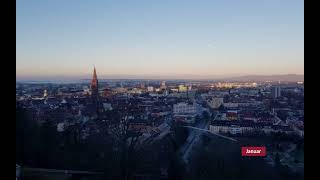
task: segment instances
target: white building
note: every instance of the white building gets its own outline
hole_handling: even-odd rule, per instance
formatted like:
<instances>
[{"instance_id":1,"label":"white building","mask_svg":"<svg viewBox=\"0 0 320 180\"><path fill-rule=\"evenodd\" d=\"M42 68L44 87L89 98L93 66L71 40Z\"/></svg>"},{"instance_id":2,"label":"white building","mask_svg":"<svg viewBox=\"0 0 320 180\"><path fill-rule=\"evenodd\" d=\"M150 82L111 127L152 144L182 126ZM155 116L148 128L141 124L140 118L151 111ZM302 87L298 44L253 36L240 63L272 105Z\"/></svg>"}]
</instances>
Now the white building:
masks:
<instances>
[{"instance_id":1,"label":"white building","mask_svg":"<svg viewBox=\"0 0 320 180\"><path fill-rule=\"evenodd\" d=\"M182 102L183 103L180 103L173 105L173 111L174 115L178 115L185 114L194 115L194 116L202 114L201 113L201 106L195 103L194 104L190 104Z\"/></svg>"},{"instance_id":2,"label":"white building","mask_svg":"<svg viewBox=\"0 0 320 180\"><path fill-rule=\"evenodd\" d=\"M228 133L229 131L229 126L218 126L210 125L209 128L210 131L214 133Z\"/></svg>"},{"instance_id":3,"label":"white building","mask_svg":"<svg viewBox=\"0 0 320 180\"><path fill-rule=\"evenodd\" d=\"M128 93L133 94L141 94L142 93L141 89L135 88L134 88L129 91L128 92Z\"/></svg>"},{"instance_id":4,"label":"white building","mask_svg":"<svg viewBox=\"0 0 320 180\"><path fill-rule=\"evenodd\" d=\"M154 87L152 86L148 86L147 89L148 92L153 92L154 91Z\"/></svg>"},{"instance_id":5,"label":"white building","mask_svg":"<svg viewBox=\"0 0 320 180\"><path fill-rule=\"evenodd\" d=\"M251 132L255 129L254 128L249 126L230 125L224 124L226 125L211 125L209 126L209 130L214 133L229 133L234 135L238 134L242 134L246 133Z\"/></svg>"},{"instance_id":6,"label":"white building","mask_svg":"<svg viewBox=\"0 0 320 180\"><path fill-rule=\"evenodd\" d=\"M170 89L170 91L175 92L179 92L179 89L175 88L171 88L173 89Z\"/></svg>"},{"instance_id":7,"label":"white building","mask_svg":"<svg viewBox=\"0 0 320 180\"><path fill-rule=\"evenodd\" d=\"M273 86L271 90L272 98L277 98L281 96L281 88L278 86L274 86L274 88Z\"/></svg>"},{"instance_id":8,"label":"white building","mask_svg":"<svg viewBox=\"0 0 320 180\"><path fill-rule=\"evenodd\" d=\"M243 133L242 132L242 128L239 126L232 125L229 129L230 133L234 135L239 134Z\"/></svg>"},{"instance_id":9,"label":"white building","mask_svg":"<svg viewBox=\"0 0 320 180\"><path fill-rule=\"evenodd\" d=\"M297 134L301 136L304 136L304 131L302 130L298 131L294 131L294 130L286 126L281 126L277 125L267 126L253 124L249 125L243 124L237 124L223 123L219 122L221 123L216 123L210 124L209 129L212 133L222 133L239 134L243 134L255 132L263 132L268 135L268 134L273 133L282 132L288 134Z\"/></svg>"}]
</instances>

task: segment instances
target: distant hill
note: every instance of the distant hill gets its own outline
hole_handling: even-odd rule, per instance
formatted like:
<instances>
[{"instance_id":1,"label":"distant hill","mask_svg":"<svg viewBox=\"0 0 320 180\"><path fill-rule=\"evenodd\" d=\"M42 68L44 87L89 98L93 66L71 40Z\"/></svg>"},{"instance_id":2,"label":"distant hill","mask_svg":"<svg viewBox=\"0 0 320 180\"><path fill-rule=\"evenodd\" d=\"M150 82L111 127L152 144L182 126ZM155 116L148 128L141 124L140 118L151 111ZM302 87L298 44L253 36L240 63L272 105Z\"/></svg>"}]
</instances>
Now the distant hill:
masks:
<instances>
[{"instance_id":1,"label":"distant hill","mask_svg":"<svg viewBox=\"0 0 320 180\"><path fill-rule=\"evenodd\" d=\"M288 74L284 75L252 75L236 77L223 79L223 80L232 81L278 81L289 82L293 82L304 81L304 75L291 74Z\"/></svg>"}]
</instances>

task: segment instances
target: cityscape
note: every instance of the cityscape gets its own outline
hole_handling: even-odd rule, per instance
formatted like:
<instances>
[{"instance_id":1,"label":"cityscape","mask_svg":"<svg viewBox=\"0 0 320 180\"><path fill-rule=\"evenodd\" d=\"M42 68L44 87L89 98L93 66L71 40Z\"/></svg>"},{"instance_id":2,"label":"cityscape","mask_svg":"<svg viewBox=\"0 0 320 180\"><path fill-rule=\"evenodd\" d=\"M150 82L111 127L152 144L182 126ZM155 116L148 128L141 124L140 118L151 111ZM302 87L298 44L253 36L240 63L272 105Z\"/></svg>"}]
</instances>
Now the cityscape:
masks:
<instances>
[{"instance_id":1,"label":"cityscape","mask_svg":"<svg viewBox=\"0 0 320 180\"><path fill-rule=\"evenodd\" d=\"M126 167L121 167L121 162L118 168L126 170L123 175L135 179L167 179L169 175L170 151L177 151L173 153L181 160L183 168L190 168L198 157L198 148L210 148L210 141L229 143L236 146L243 144L260 145L266 146L268 153L263 159L263 163L272 168L278 164L288 168L288 170L300 174L304 169L303 151L304 127L304 82L214 82L162 80L106 80L101 82L98 78L98 72L94 66L91 82L67 84L39 83L16 83L16 98L17 110L24 110L27 117L33 122L50 129L51 134L48 138L54 136L59 140L52 148L45 152L59 153L63 158L56 157L50 160L40 160L28 162L35 165L43 163L46 168L53 169L64 167L71 167L75 170L87 170L91 168L99 172L105 171L103 165L110 163L112 157L124 158L118 152L126 151L128 157L124 161ZM88 152L79 152L79 156L72 166L68 166L67 161L68 152L62 152L66 149L83 145L88 143L92 144L91 148L97 148L89 155L100 160L93 167L89 167L90 162L81 161ZM175 150L172 143L176 144Z\"/></svg>"},{"instance_id":2,"label":"cityscape","mask_svg":"<svg viewBox=\"0 0 320 180\"><path fill-rule=\"evenodd\" d=\"M266 1L248 0L161 0L156 1L146 0L67 0L16 0L16 180L304 180L304 0L270 0Z\"/></svg>"}]
</instances>

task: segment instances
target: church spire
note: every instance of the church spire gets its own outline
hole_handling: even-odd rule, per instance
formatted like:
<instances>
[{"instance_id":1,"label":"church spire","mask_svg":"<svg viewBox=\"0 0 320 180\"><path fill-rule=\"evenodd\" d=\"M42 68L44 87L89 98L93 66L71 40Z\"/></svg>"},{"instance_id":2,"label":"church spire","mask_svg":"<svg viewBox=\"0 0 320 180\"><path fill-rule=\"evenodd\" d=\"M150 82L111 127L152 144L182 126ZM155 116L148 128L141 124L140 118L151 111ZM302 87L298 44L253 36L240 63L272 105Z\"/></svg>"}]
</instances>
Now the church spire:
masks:
<instances>
[{"instance_id":1,"label":"church spire","mask_svg":"<svg viewBox=\"0 0 320 180\"><path fill-rule=\"evenodd\" d=\"M93 78L96 79L97 79L96 70L95 66L94 65L94 69Z\"/></svg>"},{"instance_id":2,"label":"church spire","mask_svg":"<svg viewBox=\"0 0 320 180\"><path fill-rule=\"evenodd\" d=\"M96 71L95 65L94 67L93 78L91 82L91 88L92 90L97 89L98 89L98 81Z\"/></svg>"},{"instance_id":3,"label":"church spire","mask_svg":"<svg viewBox=\"0 0 320 180\"><path fill-rule=\"evenodd\" d=\"M91 96L94 107L94 110L95 108L97 114L99 114L100 105L99 98L98 81L96 71L96 69L94 65L93 77L91 83Z\"/></svg>"}]
</instances>

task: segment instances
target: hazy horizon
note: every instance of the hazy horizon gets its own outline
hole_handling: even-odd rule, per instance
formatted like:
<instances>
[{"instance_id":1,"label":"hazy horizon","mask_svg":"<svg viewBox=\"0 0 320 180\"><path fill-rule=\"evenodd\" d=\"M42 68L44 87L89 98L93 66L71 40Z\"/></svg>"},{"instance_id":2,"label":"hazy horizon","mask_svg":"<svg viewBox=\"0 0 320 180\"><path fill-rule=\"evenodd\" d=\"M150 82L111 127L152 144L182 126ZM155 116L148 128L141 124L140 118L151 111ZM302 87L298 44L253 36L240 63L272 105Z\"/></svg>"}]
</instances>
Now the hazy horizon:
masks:
<instances>
[{"instance_id":1,"label":"hazy horizon","mask_svg":"<svg viewBox=\"0 0 320 180\"><path fill-rule=\"evenodd\" d=\"M168 0L158 1L142 0L132 1L128 0L120 1L110 0L102 1L70 0L66 1L60 0L51 1L45 0L33 0L27 1L17 0L16 11L16 77L24 79L30 78L43 79L55 77L76 77L91 76L94 64L100 76L128 76L181 77L185 76L202 77L287 74L304 74L304 0L273 0L265 1L245 0L241 1L207 0L194 1L188 0Z\"/></svg>"},{"instance_id":2,"label":"hazy horizon","mask_svg":"<svg viewBox=\"0 0 320 180\"><path fill-rule=\"evenodd\" d=\"M99 75L99 72L98 74L98 79L111 79L109 80L116 79L135 79L158 80L224 80L228 79L229 80L249 77L252 78L264 78L262 77L273 78L284 77L288 78L288 75L289 77L299 79L296 81L301 81L301 77L304 78L304 74L277 74L269 75L257 74L235 75L194 75L190 74L178 75L141 75L143 74L137 75L122 75L118 74L108 75ZM21 77L17 76L15 81L68 81L66 82L85 80L89 80L92 78L92 74L85 74L87 75L71 76L62 76L64 75L56 76L46 76L42 77L36 76L25 76Z\"/></svg>"}]
</instances>

